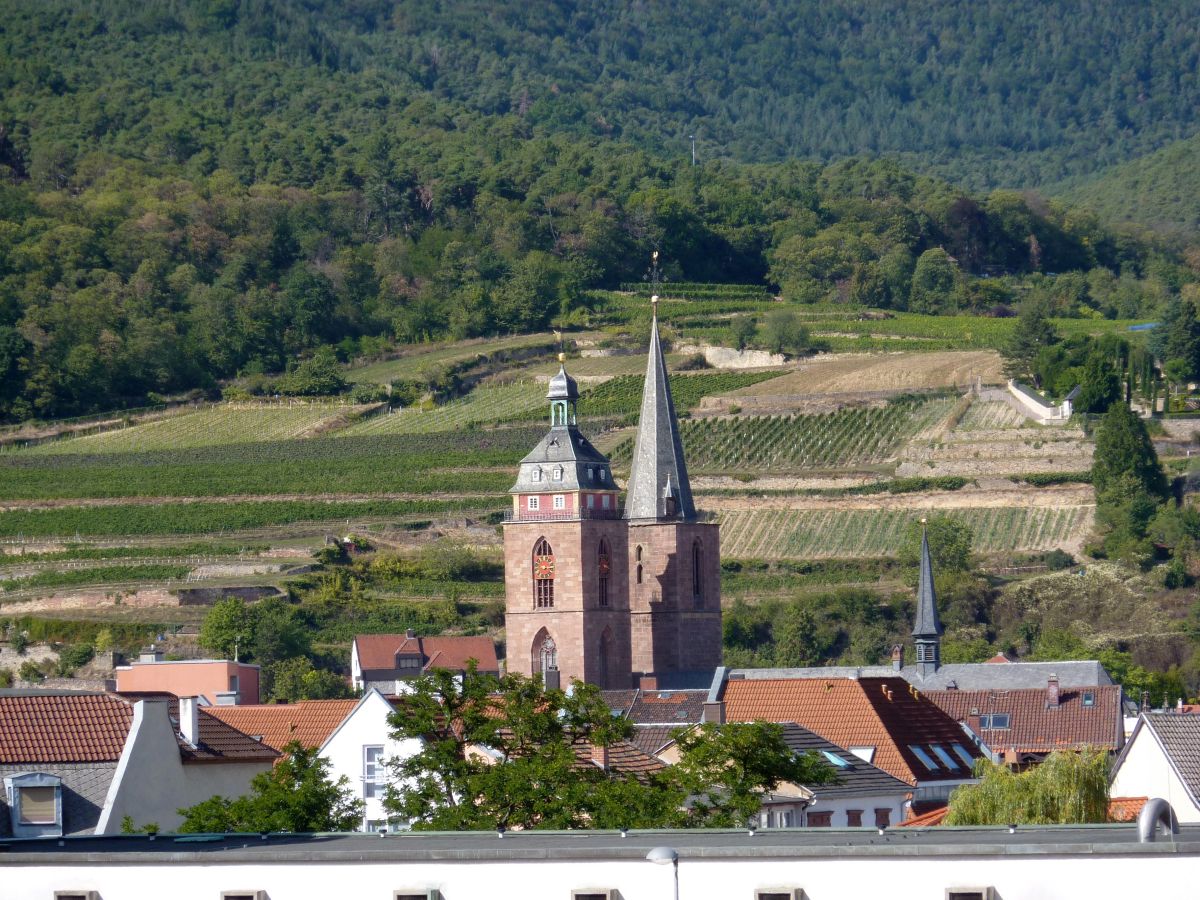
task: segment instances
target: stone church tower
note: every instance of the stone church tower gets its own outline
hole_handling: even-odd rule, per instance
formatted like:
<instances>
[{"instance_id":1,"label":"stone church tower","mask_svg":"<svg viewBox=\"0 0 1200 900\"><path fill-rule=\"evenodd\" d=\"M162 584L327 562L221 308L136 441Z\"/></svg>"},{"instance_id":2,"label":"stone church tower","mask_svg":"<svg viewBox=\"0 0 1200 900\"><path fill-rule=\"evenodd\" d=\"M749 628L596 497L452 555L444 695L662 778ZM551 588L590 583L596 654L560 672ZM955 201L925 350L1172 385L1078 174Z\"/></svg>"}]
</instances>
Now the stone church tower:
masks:
<instances>
[{"instance_id":1,"label":"stone church tower","mask_svg":"<svg viewBox=\"0 0 1200 900\"><path fill-rule=\"evenodd\" d=\"M562 364L549 385L550 430L521 463L504 529L508 670L527 675L541 672L551 685L577 679L608 688L628 688L676 673L710 671L721 663L720 559L718 526L697 521L660 342L655 304L641 413L624 513L609 462L578 430L576 411L579 389Z\"/></svg>"}]
</instances>

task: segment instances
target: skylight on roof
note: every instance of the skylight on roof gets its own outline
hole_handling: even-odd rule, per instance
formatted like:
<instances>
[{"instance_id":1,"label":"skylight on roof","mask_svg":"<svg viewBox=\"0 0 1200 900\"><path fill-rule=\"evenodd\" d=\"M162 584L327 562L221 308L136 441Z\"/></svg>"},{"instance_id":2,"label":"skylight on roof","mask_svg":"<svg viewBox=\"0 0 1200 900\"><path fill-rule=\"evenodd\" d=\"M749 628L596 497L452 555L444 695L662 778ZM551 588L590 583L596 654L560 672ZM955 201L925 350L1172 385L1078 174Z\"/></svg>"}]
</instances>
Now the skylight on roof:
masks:
<instances>
[{"instance_id":1,"label":"skylight on roof","mask_svg":"<svg viewBox=\"0 0 1200 900\"><path fill-rule=\"evenodd\" d=\"M968 768L973 768L974 764L974 760L970 755L965 748L956 743L951 745L951 746L955 753L963 762Z\"/></svg>"},{"instance_id":2,"label":"skylight on roof","mask_svg":"<svg viewBox=\"0 0 1200 900\"><path fill-rule=\"evenodd\" d=\"M836 754L827 750L822 750L821 752L828 761L836 767L841 768L848 768L852 765L848 761Z\"/></svg>"},{"instance_id":3,"label":"skylight on roof","mask_svg":"<svg viewBox=\"0 0 1200 900\"><path fill-rule=\"evenodd\" d=\"M921 746L917 745L909 745L910 750L922 763L929 771L936 771L940 768L937 764Z\"/></svg>"},{"instance_id":4,"label":"skylight on roof","mask_svg":"<svg viewBox=\"0 0 1200 900\"><path fill-rule=\"evenodd\" d=\"M958 769L959 765L941 745L929 745L933 751L941 762L945 765L947 769Z\"/></svg>"}]
</instances>

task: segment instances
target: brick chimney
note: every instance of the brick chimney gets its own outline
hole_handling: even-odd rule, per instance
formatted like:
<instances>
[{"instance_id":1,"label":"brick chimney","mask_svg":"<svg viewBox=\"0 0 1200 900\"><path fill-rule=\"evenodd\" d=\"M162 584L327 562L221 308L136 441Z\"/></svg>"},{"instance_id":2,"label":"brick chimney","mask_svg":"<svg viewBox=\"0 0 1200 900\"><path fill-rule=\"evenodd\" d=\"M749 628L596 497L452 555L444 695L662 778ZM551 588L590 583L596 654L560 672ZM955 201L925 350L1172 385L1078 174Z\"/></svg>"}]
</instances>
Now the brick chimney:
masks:
<instances>
[{"instance_id":1,"label":"brick chimney","mask_svg":"<svg viewBox=\"0 0 1200 900\"><path fill-rule=\"evenodd\" d=\"M903 645L898 644L893 646L891 653L892 669L898 672L902 670L904 666L904 650Z\"/></svg>"},{"instance_id":2,"label":"brick chimney","mask_svg":"<svg viewBox=\"0 0 1200 900\"><path fill-rule=\"evenodd\" d=\"M1057 675L1053 673L1048 678L1046 694L1046 708L1057 708L1059 705L1059 680Z\"/></svg>"},{"instance_id":3,"label":"brick chimney","mask_svg":"<svg viewBox=\"0 0 1200 900\"><path fill-rule=\"evenodd\" d=\"M416 633L414 629L407 629L405 635L406 639L412 640L416 638Z\"/></svg>"},{"instance_id":4,"label":"brick chimney","mask_svg":"<svg viewBox=\"0 0 1200 900\"><path fill-rule=\"evenodd\" d=\"M609 768L609 747L593 743L592 745L592 761L599 767L605 771Z\"/></svg>"},{"instance_id":5,"label":"brick chimney","mask_svg":"<svg viewBox=\"0 0 1200 900\"><path fill-rule=\"evenodd\" d=\"M1148 712L1151 710L1150 695L1148 690L1142 690L1140 712Z\"/></svg>"},{"instance_id":6,"label":"brick chimney","mask_svg":"<svg viewBox=\"0 0 1200 900\"><path fill-rule=\"evenodd\" d=\"M726 720L725 705L724 701L705 702L702 711L702 723L724 724Z\"/></svg>"},{"instance_id":7,"label":"brick chimney","mask_svg":"<svg viewBox=\"0 0 1200 900\"><path fill-rule=\"evenodd\" d=\"M195 747L199 746L198 719L199 704L197 697L184 697L179 699L179 728L184 739L190 746Z\"/></svg>"}]
</instances>

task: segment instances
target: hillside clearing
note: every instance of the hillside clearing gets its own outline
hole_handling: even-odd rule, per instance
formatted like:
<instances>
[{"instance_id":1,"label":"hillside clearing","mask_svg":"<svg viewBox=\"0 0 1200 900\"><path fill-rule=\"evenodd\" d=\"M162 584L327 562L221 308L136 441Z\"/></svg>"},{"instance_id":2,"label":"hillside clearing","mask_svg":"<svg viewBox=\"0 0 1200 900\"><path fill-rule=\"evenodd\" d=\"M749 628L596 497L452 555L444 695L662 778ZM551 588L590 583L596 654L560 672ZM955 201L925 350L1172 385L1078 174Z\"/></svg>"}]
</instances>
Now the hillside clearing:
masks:
<instances>
[{"instance_id":1,"label":"hillside clearing","mask_svg":"<svg viewBox=\"0 0 1200 900\"><path fill-rule=\"evenodd\" d=\"M733 396L792 395L808 395L822 393L849 393L916 390L970 385L977 377L986 384L1003 382L1001 357L994 350L975 351L947 351L924 353L855 353L820 355L797 363L795 370L765 383L733 392Z\"/></svg>"}]
</instances>

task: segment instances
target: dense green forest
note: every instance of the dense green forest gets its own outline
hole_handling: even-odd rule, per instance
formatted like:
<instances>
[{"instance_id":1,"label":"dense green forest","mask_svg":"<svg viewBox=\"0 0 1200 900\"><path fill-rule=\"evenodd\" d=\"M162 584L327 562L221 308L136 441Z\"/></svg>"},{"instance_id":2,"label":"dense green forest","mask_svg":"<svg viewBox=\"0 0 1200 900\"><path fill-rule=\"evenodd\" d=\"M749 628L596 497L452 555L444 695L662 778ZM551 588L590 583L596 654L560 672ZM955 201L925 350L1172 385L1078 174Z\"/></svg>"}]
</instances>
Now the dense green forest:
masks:
<instances>
[{"instance_id":1,"label":"dense green forest","mask_svg":"<svg viewBox=\"0 0 1200 900\"><path fill-rule=\"evenodd\" d=\"M114 0L87 5L5 0L0 28L0 419L72 415L213 385L231 375L284 371L323 345L337 344L343 359L378 341L485 335L567 324L604 289L641 278L651 246L660 249L672 279L769 284L790 301L851 303L935 313L967 310L1004 314L1030 290L1045 296L1055 315L1154 316L1197 277L1184 256L1159 243L1113 231L1093 216L1008 190L971 194L887 159L754 162L783 156L902 151L922 166L953 157L965 177L973 162L1016 183L1069 174L1146 149L1187 130L1197 86L1176 76L1198 52L1184 41L1183 6L1148 4L1055 17L1056 4L886 4L852 13L844 4L655 5L646 7L229 0L143 4ZM692 129L701 136L701 165L670 149Z\"/></svg>"}]
</instances>

